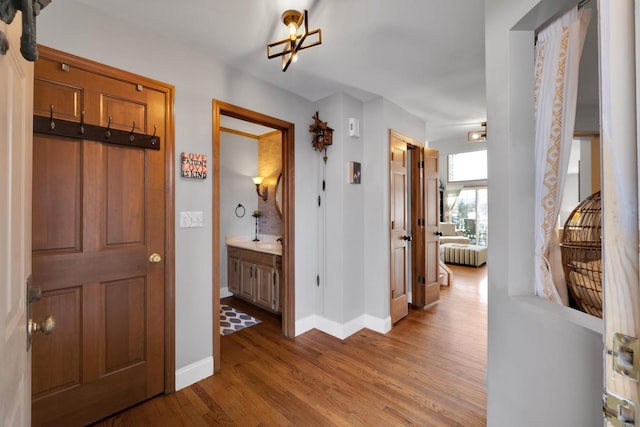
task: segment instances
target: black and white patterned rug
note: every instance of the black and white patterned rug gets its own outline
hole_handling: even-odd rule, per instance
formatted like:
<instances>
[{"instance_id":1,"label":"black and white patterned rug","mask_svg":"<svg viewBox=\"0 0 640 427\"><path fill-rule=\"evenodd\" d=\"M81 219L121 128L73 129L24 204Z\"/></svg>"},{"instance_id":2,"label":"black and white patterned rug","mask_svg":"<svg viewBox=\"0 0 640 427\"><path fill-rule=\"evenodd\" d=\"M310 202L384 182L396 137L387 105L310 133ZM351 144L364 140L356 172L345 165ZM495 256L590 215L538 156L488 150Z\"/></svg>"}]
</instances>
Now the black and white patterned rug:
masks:
<instances>
[{"instance_id":1,"label":"black and white patterned rug","mask_svg":"<svg viewBox=\"0 0 640 427\"><path fill-rule=\"evenodd\" d=\"M221 335L227 335L245 328L261 323L260 320L247 314L237 310L227 305L221 305L220 314L220 331Z\"/></svg>"}]
</instances>

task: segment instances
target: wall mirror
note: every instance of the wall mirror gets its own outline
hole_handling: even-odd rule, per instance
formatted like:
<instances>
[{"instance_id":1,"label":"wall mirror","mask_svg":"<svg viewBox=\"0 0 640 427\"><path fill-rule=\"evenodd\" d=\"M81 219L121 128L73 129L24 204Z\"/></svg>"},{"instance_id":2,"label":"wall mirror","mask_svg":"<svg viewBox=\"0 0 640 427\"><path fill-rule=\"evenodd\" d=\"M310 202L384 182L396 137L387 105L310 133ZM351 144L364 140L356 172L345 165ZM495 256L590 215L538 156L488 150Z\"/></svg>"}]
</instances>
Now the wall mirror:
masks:
<instances>
[{"instance_id":1,"label":"wall mirror","mask_svg":"<svg viewBox=\"0 0 640 427\"><path fill-rule=\"evenodd\" d=\"M276 181L274 200L275 205L278 216L282 219L282 184L281 186L282 178L282 172L278 175L277 182Z\"/></svg>"}]
</instances>

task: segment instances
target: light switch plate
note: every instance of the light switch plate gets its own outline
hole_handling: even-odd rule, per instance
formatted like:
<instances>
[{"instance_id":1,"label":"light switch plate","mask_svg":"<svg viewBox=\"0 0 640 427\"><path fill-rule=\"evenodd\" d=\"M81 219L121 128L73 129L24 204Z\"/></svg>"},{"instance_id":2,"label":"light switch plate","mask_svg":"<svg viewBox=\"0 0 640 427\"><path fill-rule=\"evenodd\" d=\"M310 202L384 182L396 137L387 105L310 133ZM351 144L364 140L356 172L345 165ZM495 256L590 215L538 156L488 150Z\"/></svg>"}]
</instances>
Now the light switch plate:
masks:
<instances>
[{"instance_id":1,"label":"light switch plate","mask_svg":"<svg viewBox=\"0 0 640 427\"><path fill-rule=\"evenodd\" d=\"M203 212L201 211L195 211L191 212L191 227L194 228L198 228L203 227Z\"/></svg>"},{"instance_id":2,"label":"light switch plate","mask_svg":"<svg viewBox=\"0 0 640 427\"><path fill-rule=\"evenodd\" d=\"M186 211L182 211L180 212L179 221L179 227L182 228L190 228L191 226L192 221L191 216L191 212Z\"/></svg>"},{"instance_id":3,"label":"light switch plate","mask_svg":"<svg viewBox=\"0 0 640 427\"><path fill-rule=\"evenodd\" d=\"M203 211L181 211L179 219L179 228L198 228L203 227Z\"/></svg>"}]
</instances>

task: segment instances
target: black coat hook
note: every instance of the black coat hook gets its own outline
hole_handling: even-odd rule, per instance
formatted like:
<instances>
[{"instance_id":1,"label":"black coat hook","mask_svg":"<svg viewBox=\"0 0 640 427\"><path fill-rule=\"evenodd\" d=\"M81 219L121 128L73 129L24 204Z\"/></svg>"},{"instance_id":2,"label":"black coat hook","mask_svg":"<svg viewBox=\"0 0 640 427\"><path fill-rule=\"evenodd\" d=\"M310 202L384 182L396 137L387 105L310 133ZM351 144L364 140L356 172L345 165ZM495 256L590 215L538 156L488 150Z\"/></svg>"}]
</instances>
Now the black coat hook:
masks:
<instances>
[{"instance_id":1,"label":"black coat hook","mask_svg":"<svg viewBox=\"0 0 640 427\"><path fill-rule=\"evenodd\" d=\"M81 110L81 116L80 127L79 131L82 136L85 132L84 123L84 117L85 111L83 110Z\"/></svg>"},{"instance_id":2,"label":"black coat hook","mask_svg":"<svg viewBox=\"0 0 640 427\"><path fill-rule=\"evenodd\" d=\"M155 146L157 140L156 139L157 125L154 125L154 132L151 138L150 143L153 146Z\"/></svg>"},{"instance_id":3,"label":"black coat hook","mask_svg":"<svg viewBox=\"0 0 640 427\"><path fill-rule=\"evenodd\" d=\"M111 120L112 120L111 116L108 116L108 124L105 132L105 136L106 138L110 138L111 134L110 130Z\"/></svg>"},{"instance_id":4,"label":"black coat hook","mask_svg":"<svg viewBox=\"0 0 640 427\"><path fill-rule=\"evenodd\" d=\"M135 138L134 133L134 132L136 125L135 121L133 121L132 127L131 131L129 135L129 141L132 142L133 142Z\"/></svg>"},{"instance_id":5,"label":"black coat hook","mask_svg":"<svg viewBox=\"0 0 640 427\"><path fill-rule=\"evenodd\" d=\"M55 122L53 118L54 105L52 104L50 104L50 122L49 127L51 130L55 129Z\"/></svg>"}]
</instances>

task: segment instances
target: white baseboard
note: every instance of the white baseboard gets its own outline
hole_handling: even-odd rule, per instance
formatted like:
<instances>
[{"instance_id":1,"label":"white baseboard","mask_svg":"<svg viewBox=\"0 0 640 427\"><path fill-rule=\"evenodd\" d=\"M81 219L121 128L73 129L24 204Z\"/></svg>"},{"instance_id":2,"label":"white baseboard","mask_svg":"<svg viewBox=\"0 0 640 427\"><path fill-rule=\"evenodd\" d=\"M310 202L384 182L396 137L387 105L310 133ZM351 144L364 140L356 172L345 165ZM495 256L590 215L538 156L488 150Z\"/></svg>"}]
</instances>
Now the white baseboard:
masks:
<instances>
[{"instance_id":1,"label":"white baseboard","mask_svg":"<svg viewBox=\"0 0 640 427\"><path fill-rule=\"evenodd\" d=\"M318 315L312 315L296 322L296 336L306 332L312 329L317 329L342 340L364 328L366 328L384 334L388 332L391 328L391 322L390 317L382 319L367 315L363 315L343 324L330 320Z\"/></svg>"},{"instance_id":2,"label":"white baseboard","mask_svg":"<svg viewBox=\"0 0 640 427\"><path fill-rule=\"evenodd\" d=\"M295 322L295 336L300 335L316 327L316 315L312 315Z\"/></svg>"},{"instance_id":3,"label":"white baseboard","mask_svg":"<svg viewBox=\"0 0 640 427\"><path fill-rule=\"evenodd\" d=\"M175 375L176 391L186 387L212 375L213 373L213 358L211 356L186 366L177 370Z\"/></svg>"},{"instance_id":4,"label":"white baseboard","mask_svg":"<svg viewBox=\"0 0 640 427\"><path fill-rule=\"evenodd\" d=\"M233 292L232 294L228 289L228 287L222 287L220 290L220 299L233 296Z\"/></svg>"},{"instance_id":5,"label":"white baseboard","mask_svg":"<svg viewBox=\"0 0 640 427\"><path fill-rule=\"evenodd\" d=\"M364 314L364 326L369 329L382 334L385 334L390 331L392 327L390 315L389 317L383 319Z\"/></svg>"}]
</instances>

